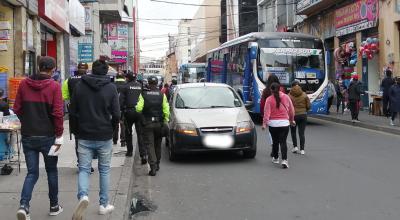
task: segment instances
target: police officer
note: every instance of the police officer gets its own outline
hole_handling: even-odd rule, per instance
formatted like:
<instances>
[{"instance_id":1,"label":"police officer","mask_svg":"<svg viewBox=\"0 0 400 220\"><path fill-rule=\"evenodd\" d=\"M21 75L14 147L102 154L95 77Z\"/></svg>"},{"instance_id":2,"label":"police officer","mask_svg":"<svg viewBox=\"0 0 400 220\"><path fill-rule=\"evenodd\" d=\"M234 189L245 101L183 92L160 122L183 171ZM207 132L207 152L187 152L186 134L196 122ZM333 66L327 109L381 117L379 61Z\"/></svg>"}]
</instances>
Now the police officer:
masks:
<instances>
[{"instance_id":1,"label":"police officer","mask_svg":"<svg viewBox=\"0 0 400 220\"><path fill-rule=\"evenodd\" d=\"M142 87L140 83L136 81L136 77L132 73L128 73L126 76L127 82L121 90L120 95L120 100L121 110L123 113L125 120L125 136L127 144L127 151L126 156L129 157L133 156L132 127L134 123L137 136L139 151L142 163L143 164L147 164L147 152L144 144L143 143L142 131L141 126L141 114L137 113L135 108L138 102L140 95L142 91Z\"/></svg>"},{"instance_id":2,"label":"police officer","mask_svg":"<svg viewBox=\"0 0 400 220\"><path fill-rule=\"evenodd\" d=\"M116 145L118 141L118 135L120 135L120 137L121 147L122 147L126 146L125 127L124 119L124 115L123 114L120 123L115 126L113 136L113 141L114 145ZM123 73L121 72L117 74L117 75L114 82L117 88L118 94L121 94L121 92L125 87L126 83L125 76L127 73L128 72ZM121 131L119 134L119 127L121 127Z\"/></svg>"},{"instance_id":3,"label":"police officer","mask_svg":"<svg viewBox=\"0 0 400 220\"><path fill-rule=\"evenodd\" d=\"M147 147L149 159L150 169L149 176L155 176L160 167L161 151L161 144L162 138L161 131L163 123L169 122L169 114L170 116L168 100L165 95L160 92L157 87L158 81L157 77L153 76L148 78L149 90L147 91L143 91L139 98L138 105L137 103L136 110L137 112L142 113L143 117L143 136L144 142Z\"/></svg>"}]
</instances>

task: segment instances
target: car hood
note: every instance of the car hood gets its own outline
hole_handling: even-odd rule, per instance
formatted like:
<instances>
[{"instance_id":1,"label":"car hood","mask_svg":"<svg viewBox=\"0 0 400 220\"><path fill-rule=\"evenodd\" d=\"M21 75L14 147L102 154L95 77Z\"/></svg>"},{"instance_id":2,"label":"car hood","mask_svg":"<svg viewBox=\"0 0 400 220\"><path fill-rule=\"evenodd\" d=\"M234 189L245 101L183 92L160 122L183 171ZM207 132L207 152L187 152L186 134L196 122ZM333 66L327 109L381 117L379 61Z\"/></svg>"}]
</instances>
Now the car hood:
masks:
<instances>
[{"instance_id":1,"label":"car hood","mask_svg":"<svg viewBox=\"0 0 400 220\"><path fill-rule=\"evenodd\" d=\"M176 109L176 123L189 123L194 124L196 128L209 127L235 127L238 122L245 121L249 121L251 120L249 115L245 108L240 107L236 108L225 108L203 109Z\"/></svg>"}]
</instances>

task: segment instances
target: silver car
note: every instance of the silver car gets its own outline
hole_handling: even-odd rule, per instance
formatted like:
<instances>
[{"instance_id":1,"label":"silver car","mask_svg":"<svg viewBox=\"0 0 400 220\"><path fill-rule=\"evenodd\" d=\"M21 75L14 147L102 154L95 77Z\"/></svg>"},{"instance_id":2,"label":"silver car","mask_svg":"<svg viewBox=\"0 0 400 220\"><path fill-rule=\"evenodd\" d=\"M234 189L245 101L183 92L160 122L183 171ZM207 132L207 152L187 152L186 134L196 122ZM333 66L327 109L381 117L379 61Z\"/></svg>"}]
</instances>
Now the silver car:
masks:
<instances>
[{"instance_id":1,"label":"silver car","mask_svg":"<svg viewBox=\"0 0 400 220\"><path fill-rule=\"evenodd\" d=\"M168 147L170 160L176 160L179 155L186 152L219 151L243 151L244 158L255 158L257 149L257 139L256 130L251 118L238 94L229 86L225 84L205 83L191 83L177 86L170 103L171 109L171 114L169 126L169 136Z\"/></svg>"}]
</instances>

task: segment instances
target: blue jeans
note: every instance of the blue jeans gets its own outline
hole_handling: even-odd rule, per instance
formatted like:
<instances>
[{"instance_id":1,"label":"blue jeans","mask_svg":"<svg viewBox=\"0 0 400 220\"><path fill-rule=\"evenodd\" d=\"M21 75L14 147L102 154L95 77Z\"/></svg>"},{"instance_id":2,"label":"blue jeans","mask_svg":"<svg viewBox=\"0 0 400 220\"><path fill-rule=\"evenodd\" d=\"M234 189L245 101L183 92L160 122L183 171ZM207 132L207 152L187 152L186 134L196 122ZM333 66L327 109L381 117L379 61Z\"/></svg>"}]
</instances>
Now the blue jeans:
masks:
<instances>
[{"instance_id":1,"label":"blue jeans","mask_svg":"<svg viewBox=\"0 0 400 220\"><path fill-rule=\"evenodd\" d=\"M112 152L112 141L111 139L107 141L96 141L82 140L78 140L79 144L78 150L79 162L79 167L78 190L78 199L80 199L84 196L88 196L89 186L89 180L93 155L97 153L98 159L98 166L100 177L100 190L99 194L100 200L100 205L106 206L109 200L108 195L110 176L110 168Z\"/></svg>"},{"instance_id":2,"label":"blue jeans","mask_svg":"<svg viewBox=\"0 0 400 220\"><path fill-rule=\"evenodd\" d=\"M29 208L29 205L34 187L39 177L39 155L40 153L44 156L45 167L47 174L48 178L48 182L50 205L52 207L58 205L58 171L57 167L58 157L54 156L48 156L48 152L55 141L55 137L31 137L23 136L22 141L23 151L25 156L26 164L28 172L24 182L22 191L21 196L20 205L23 205Z\"/></svg>"}]
</instances>

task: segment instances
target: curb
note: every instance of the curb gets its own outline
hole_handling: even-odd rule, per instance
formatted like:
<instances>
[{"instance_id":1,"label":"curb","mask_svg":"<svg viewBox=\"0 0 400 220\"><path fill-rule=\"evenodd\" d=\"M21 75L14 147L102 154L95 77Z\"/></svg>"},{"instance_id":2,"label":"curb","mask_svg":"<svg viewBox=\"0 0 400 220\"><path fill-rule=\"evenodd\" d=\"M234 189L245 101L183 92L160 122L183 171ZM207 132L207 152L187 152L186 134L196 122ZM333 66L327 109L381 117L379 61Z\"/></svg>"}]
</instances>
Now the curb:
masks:
<instances>
[{"instance_id":1,"label":"curb","mask_svg":"<svg viewBox=\"0 0 400 220\"><path fill-rule=\"evenodd\" d=\"M119 178L117 189L115 193L115 197L113 203L115 209L108 218L110 220L122 220L129 219L129 209L131 189L135 179L134 170L134 156L132 157L126 157L124 162L123 169ZM135 145L133 151L136 152Z\"/></svg>"},{"instance_id":2,"label":"curb","mask_svg":"<svg viewBox=\"0 0 400 220\"><path fill-rule=\"evenodd\" d=\"M376 125L369 124L361 122L357 123L353 123L350 121L342 119L329 117L320 115L313 115L309 117L312 118L328 121L336 123L348 125L362 128L371 130L384 132L396 135L400 135L400 130L398 129L394 129L389 127L385 127Z\"/></svg>"}]
</instances>

